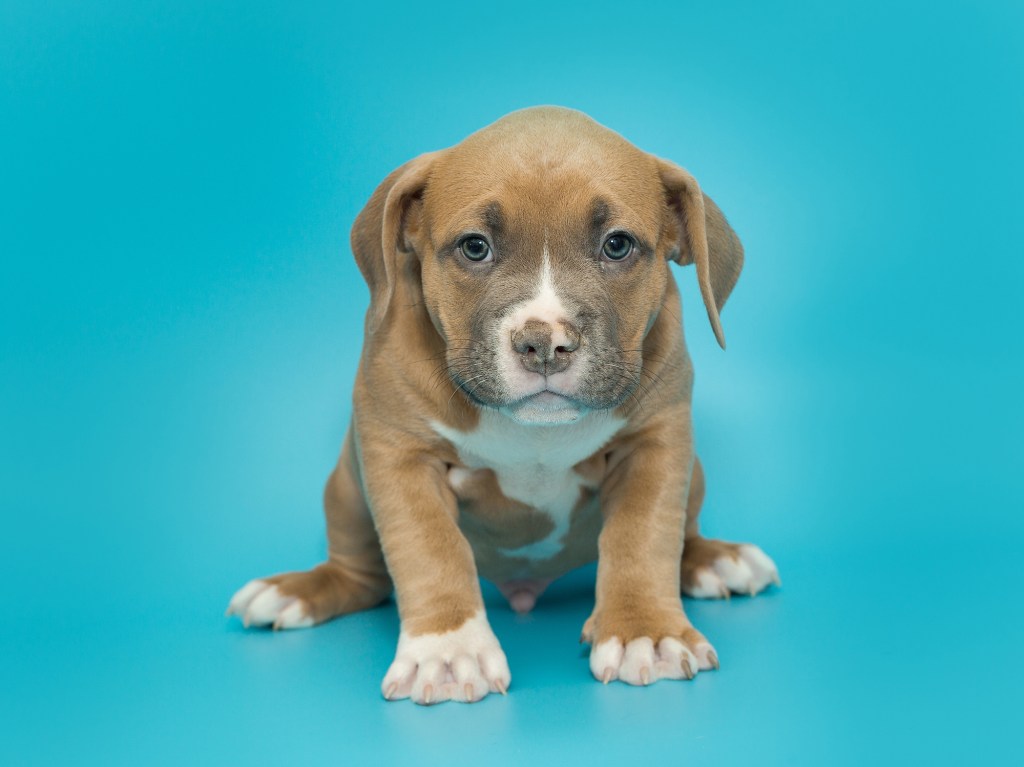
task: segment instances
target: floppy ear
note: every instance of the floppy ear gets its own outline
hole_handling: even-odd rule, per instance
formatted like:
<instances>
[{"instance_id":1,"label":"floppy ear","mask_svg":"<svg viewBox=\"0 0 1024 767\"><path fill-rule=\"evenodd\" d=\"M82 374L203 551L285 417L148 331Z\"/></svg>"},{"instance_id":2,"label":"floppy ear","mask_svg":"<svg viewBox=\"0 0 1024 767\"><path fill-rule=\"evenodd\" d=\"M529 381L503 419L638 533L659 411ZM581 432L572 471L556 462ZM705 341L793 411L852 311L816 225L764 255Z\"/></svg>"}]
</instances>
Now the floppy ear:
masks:
<instances>
[{"instance_id":1,"label":"floppy ear","mask_svg":"<svg viewBox=\"0 0 1024 767\"><path fill-rule=\"evenodd\" d=\"M438 153L432 151L406 163L388 175L378 187L356 219L351 232L351 246L360 270L370 289L371 295L371 307L368 317L368 330L375 330L382 322L391 303L400 270L398 260L401 254L408 254L412 249L406 236L406 230L412 210L418 203L426 186L433 162Z\"/></svg>"},{"instance_id":2,"label":"floppy ear","mask_svg":"<svg viewBox=\"0 0 1024 767\"><path fill-rule=\"evenodd\" d=\"M711 325L720 346L725 349L725 341L719 315L740 274L744 258L742 245L717 205L703 193L694 177L677 165L658 159L659 170L669 206L675 217L675 226L671 228L678 236L673 258L681 265L695 264L701 293Z\"/></svg>"}]
</instances>

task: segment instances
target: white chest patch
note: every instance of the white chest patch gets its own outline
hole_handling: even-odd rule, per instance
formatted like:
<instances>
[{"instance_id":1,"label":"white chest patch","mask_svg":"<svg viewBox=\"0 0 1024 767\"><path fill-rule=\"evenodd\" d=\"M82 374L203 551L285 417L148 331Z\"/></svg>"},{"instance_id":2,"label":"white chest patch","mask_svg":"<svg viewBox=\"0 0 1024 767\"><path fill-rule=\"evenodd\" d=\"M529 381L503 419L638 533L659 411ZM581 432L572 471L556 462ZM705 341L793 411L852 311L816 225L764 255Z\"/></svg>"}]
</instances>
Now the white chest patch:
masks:
<instances>
[{"instance_id":1,"label":"white chest patch","mask_svg":"<svg viewBox=\"0 0 1024 767\"><path fill-rule=\"evenodd\" d=\"M547 538L516 549L507 550L509 554L538 560L550 558L562 549L562 540L569 528L571 514L579 499L583 478L573 470L574 466L592 455L605 445L626 422L608 412L592 412L569 424L550 426L519 424L495 410L484 410L477 428L471 432L461 432L434 421L433 428L455 446L463 463L471 469L491 469L495 473L503 495L550 515L555 527Z\"/></svg>"}]
</instances>

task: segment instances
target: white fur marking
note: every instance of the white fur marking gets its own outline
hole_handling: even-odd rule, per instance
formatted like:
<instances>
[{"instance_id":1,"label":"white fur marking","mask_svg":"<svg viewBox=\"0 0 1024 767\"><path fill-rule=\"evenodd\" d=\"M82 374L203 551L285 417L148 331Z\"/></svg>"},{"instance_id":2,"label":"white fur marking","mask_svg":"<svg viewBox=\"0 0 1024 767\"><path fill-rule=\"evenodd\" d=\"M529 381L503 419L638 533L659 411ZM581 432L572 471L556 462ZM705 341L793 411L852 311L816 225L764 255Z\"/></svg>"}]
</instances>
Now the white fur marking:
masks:
<instances>
[{"instance_id":1,"label":"white fur marking","mask_svg":"<svg viewBox=\"0 0 1024 767\"><path fill-rule=\"evenodd\" d=\"M253 599L261 592L270 587L269 583L260 579L254 579L247 583L232 596L227 610L227 614L244 615L246 609Z\"/></svg>"},{"instance_id":2,"label":"white fur marking","mask_svg":"<svg viewBox=\"0 0 1024 767\"><path fill-rule=\"evenodd\" d=\"M740 556L747 562L754 574L754 584L756 592L762 590L772 583L781 585L777 567L772 559L757 546L752 544L745 544L740 547Z\"/></svg>"},{"instance_id":3,"label":"white fur marking","mask_svg":"<svg viewBox=\"0 0 1024 767\"><path fill-rule=\"evenodd\" d=\"M291 597L281 594L278 587L260 579L256 579L246 584L232 597L226 614L235 614L241 617L245 626L256 626L271 625L276 629L304 628L313 625L313 620L304 601L296 597Z\"/></svg>"},{"instance_id":4,"label":"white fur marking","mask_svg":"<svg viewBox=\"0 0 1024 767\"><path fill-rule=\"evenodd\" d=\"M424 704L452 700L467 702L479 700L489 693L507 690L511 680L506 657L482 610L457 629L449 632L411 636L403 630L400 635L395 659L385 676L381 686L382 693L390 700L410 698L417 703Z\"/></svg>"},{"instance_id":5,"label":"white fur marking","mask_svg":"<svg viewBox=\"0 0 1024 767\"><path fill-rule=\"evenodd\" d=\"M546 560L562 549L562 539L568 531L572 512L579 500L583 478L573 470L574 466L600 450L624 424L624 420L606 411L594 411L569 424L553 426L533 426L519 424L498 412L488 409L482 411L478 426L473 432L461 432L434 421L432 428L455 446L463 463L471 469L489 468L494 471L503 495L548 514L554 523L554 530L544 539L507 552L511 555Z\"/></svg>"},{"instance_id":6,"label":"white fur marking","mask_svg":"<svg viewBox=\"0 0 1024 767\"><path fill-rule=\"evenodd\" d=\"M471 479L473 474L472 470L457 466L453 466L448 471L447 478L450 486L458 493L464 490Z\"/></svg>"},{"instance_id":7,"label":"white fur marking","mask_svg":"<svg viewBox=\"0 0 1024 767\"><path fill-rule=\"evenodd\" d=\"M305 628L313 625L313 618L308 613L305 602L301 599L297 599L282 610L273 624L275 629L282 629Z\"/></svg>"},{"instance_id":8,"label":"white fur marking","mask_svg":"<svg viewBox=\"0 0 1024 767\"><path fill-rule=\"evenodd\" d=\"M740 591L753 581L753 572L749 566L742 558L734 560L728 556L722 556L713 561L714 570L733 591Z\"/></svg>"},{"instance_id":9,"label":"white fur marking","mask_svg":"<svg viewBox=\"0 0 1024 767\"><path fill-rule=\"evenodd\" d=\"M547 240L545 240L539 283L533 299L520 308L531 315L525 319L541 319L552 325L553 331L553 336L552 350L549 359L554 357L553 351L554 347L568 341L561 327L561 322L568 319L568 315L555 289Z\"/></svg>"},{"instance_id":10,"label":"white fur marking","mask_svg":"<svg viewBox=\"0 0 1024 767\"><path fill-rule=\"evenodd\" d=\"M702 568L698 571L697 584L686 591L687 595L696 598L719 598L728 597L730 592L741 594L756 595L773 583L780 584L777 566L757 545L745 544L738 548L739 560L723 554L714 561L711 568Z\"/></svg>"},{"instance_id":11,"label":"white fur marking","mask_svg":"<svg viewBox=\"0 0 1024 767\"><path fill-rule=\"evenodd\" d=\"M699 670L706 670L712 667L711 655L715 650L705 642L698 646L696 654L679 640L672 637L662 638L656 648L651 637L639 637L624 645L616 636L595 645L591 650L590 659L591 672L596 679L605 682L617 679L632 685L647 685L662 679L688 679L696 675ZM689 672L684 667L684 659Z\"/></svg>"},{"instance_id":12,"label":"white fur marking","mask_svg":"<svg viewBox=\"0 0 1024 767\"><path fill-rule=\"evenodd\" d=\"M691 597L708 599L719 598L723 598L729 596L729 589L718 575L712 570L708 568L701 568L697 574L697 583L685 592Z\"/></svg>"},{"instance_id":13,"label":"white fur marking","mask_svg":"<svg viewBox=\"0 0 1024 767\"><path fill-rule=\"evenodd\" d=\"M537 280L535 292L531 298L513 307L498 325L494 342L495 348L499 350L498 365L502 379L514 399L531 396L548 388L570 395L575 391L586 362L585 351L579 351L568 370L547 377L525 369L511 344L512 334L529 320L538 320L548 323L552 329L552 342L550 356L553 360L554 348L569 342L562 323L570 319L554 285L550 254L545 233L542 264Z\"/></svg>"},{"instance_id":14,"label":"white fur marking","mask_svg":"<svg viewBox=\"0 0 1024 767\"><path fill-rule=\"evenodd\" d=\"M592 648L590 655L590 666L593 676L602 681L611 681L618 678L618 671L624 655L624 649L621 641L616 636L610 639L599 643Z\"/></svg>"}]
</instances>

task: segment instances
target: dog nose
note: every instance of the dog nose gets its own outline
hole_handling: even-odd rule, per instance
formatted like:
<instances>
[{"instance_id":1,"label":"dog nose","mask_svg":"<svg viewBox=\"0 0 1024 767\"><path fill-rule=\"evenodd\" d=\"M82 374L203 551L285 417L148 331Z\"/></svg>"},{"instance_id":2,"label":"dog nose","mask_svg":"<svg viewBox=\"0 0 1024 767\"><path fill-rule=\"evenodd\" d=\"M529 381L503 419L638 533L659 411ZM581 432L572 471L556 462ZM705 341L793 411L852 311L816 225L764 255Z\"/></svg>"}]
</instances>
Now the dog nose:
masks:
<instances>
[{"instance_id":1,"label":"dog nose","mask_svg":"<svg viewBox=\"0 0 1024 767\"><path fill-rule=\"evenodd\" d=\"M528 320L523 327L515 331L512 336L512 344L524 367L529 371L547 375L563 371L570 366L573 353L579 348L581 337L577 328L568 322L560 322L557 327L552 327L549 323L537 320Z\"/></svg>"}]
</instances>

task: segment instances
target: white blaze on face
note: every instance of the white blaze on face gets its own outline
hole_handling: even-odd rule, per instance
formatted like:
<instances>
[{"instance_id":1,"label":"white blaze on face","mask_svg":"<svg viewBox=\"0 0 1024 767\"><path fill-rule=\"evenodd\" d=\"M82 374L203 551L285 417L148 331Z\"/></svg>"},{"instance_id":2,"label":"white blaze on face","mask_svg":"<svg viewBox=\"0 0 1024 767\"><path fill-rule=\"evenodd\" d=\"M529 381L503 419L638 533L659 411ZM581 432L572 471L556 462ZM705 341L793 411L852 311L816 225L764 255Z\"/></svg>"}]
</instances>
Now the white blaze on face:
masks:
<instances>
[{"instance_id":1,"label":"white blaze on face","mask_svg":"<svg viewBox=\"0 0 1024 767\"><path fill-rule=\"evenodd\" d=\"M536 395L547 390L572 396L578 384L582 359L575 359L566 371L546 376L526 370L511 343L513 333L524 326L530 320L538 320L547 323L552 329L552 348L571 343L562 323L572 321L555 287L546 232L541 268L537 276L536 288L532 297L513 307L499 324L495 341L498 354L499 372L508 390L511 399L516 400ZM540 417L541 422L575 420L580 411L572 407L574 415L565 412L564 402L545 402L536 402L531 411L538 410L549 415ZM534 420L537 414L529 415L524 412L520 414L527 420ZM551 418L557 412L562 415Z\"/></svg>"},{"instance_id":2,"label":"white blaze on face","mask_svg":"<svg viewBox=\"0 0 1024 767\"><path fill-rule=\"evenodd\" d=\"M569 319L568 315L555 289L548 245L545 239L541 269L536 291L533 298L519 307L518 311L522 313L523 319L538 319L549 323L555 329L556 337L554 346L566 340L560 324ZM564 336L560 341L557 337L558 333Z\"/></svg>"}]
</instances>

